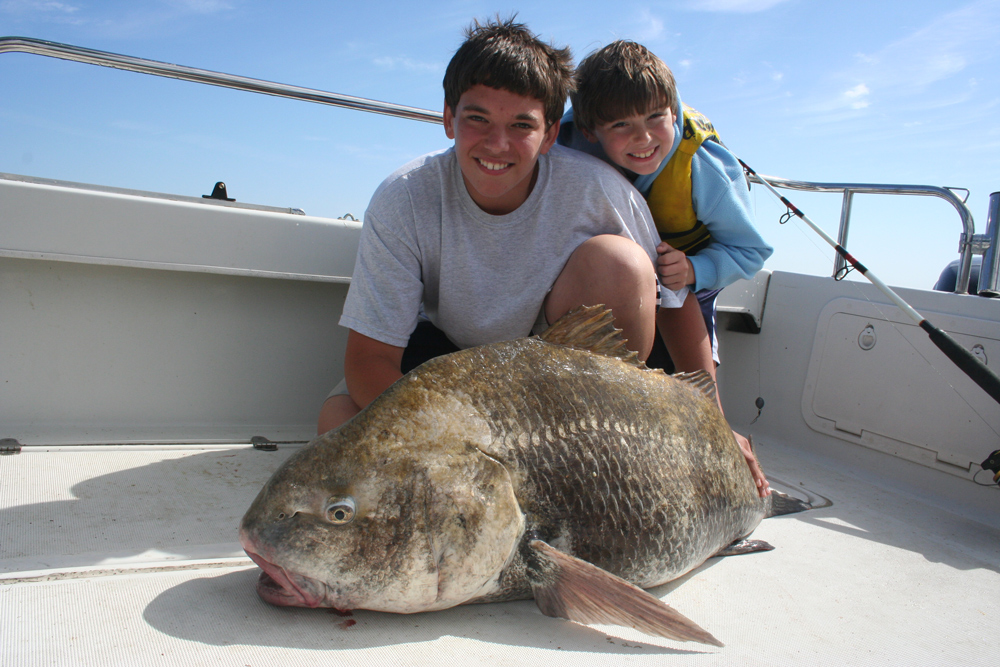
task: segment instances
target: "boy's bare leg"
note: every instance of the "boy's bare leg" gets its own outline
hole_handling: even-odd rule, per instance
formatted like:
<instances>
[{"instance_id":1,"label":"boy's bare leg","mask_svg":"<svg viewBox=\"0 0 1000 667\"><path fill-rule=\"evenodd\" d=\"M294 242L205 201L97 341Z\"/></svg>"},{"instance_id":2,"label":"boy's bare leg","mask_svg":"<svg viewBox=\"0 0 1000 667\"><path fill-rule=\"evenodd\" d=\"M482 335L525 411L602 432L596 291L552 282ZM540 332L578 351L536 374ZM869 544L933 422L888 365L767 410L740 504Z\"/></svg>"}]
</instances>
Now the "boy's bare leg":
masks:
<instances>
[{"instance_id":1,"label":"boy's bare leg","mask_svg":"<svg viewBox=\"0 0 1000 667\"><path fill-rule=\"evenodd\" d=\"M603 304L612 310L616 326L622 329L628 348L638 353L640 359L645 360L649 355L655 335L656 289L654 269L649 257L641 247L629 239L614 235L602 235L587 240L575 250L555 282L545 302L545 314L549 323L553 323L575 307Z\"/></svg>"},{"instance_id":2,"label":"boy's bare leg","mask_svg":"<svg viewBox=\"0 0 1000 667\"><path fill-rule=\"evenodd\" d=\"M716 370L710 342L702 313L697 298L693 292L689 292L681 308L660 308L656 315L657 328L677 372L692 372L705 369L712 376L713 382L716 378Z\"/></svg>"},{"instance_id":3,"label":"boy's bare leg","mask_svg":"<svg viewBox=\"0 0 1000 667\"><path fill-rule=\"evenodd\" d=\"M351 398L349 394L332 396L327 399L322 406L318 421L318 435L322 435L328 431L338 427L342 424L350 419L358 413L360 409Z\"/></svg>"},{"instance_id":4,"label":"boy's bare leg","mask_svg":"<svg viewBox=\"0 0 1000 667\"><path fill-rule=\"evenodd\" d=\"M665 344L677 371L686 372L707 370L716 381L716 369L707 331L699 304L694 293L689 293L682 307L672 309L660 308L656 316L657 328ZM746 460L760 496L764 497L770 493L770 487L747 438L733 430L734 436ZM721 397L717 389L716 395L720 409L722 411Z\"/></svg>"}]
</instances>

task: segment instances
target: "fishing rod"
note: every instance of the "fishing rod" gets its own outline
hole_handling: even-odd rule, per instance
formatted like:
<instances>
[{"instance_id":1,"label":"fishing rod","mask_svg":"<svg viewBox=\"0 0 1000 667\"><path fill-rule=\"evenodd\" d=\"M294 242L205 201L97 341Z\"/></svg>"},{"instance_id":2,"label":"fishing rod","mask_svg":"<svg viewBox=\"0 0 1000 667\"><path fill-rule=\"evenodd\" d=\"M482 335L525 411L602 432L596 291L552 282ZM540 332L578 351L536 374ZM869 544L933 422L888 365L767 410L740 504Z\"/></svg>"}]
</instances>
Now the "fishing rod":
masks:
<instances>
[{"instance_id":1,"label":"fishing rod","mask_svg":"<svg viewBox=\"0 0 1000 667\"><path fill-rule=\"evenodd\" d=\"M950 335L933 325L855 258L841 245L828 235L768 182L741 159L737 158L749 175L753 176L785 204L790 212L804 221L809 227L826 241L842 258L863 275L922 329L927 333L933 343L960 369L998 403L1000 403L1000 378L984 364L954 340Z\"/></svg>"}]
</instances>

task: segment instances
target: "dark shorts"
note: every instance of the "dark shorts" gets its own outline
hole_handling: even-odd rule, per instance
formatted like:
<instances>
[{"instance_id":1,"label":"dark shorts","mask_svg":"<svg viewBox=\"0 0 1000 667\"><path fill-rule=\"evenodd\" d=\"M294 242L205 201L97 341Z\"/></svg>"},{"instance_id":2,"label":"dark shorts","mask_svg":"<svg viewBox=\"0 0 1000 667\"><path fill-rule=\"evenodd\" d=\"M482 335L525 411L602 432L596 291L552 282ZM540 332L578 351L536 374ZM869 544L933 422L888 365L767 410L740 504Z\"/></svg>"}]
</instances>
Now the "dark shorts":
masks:
<instances>
[{"instance_id":1,"label":"dark shorts","mask_svg":"<svg viewBox=\"0 0 1000 667\"><path fill-rule=\"evenodd\" d=\"M448 339L443 332L427 320L420 320L410 337L401 361L401 372L405 374L425 362L433 358L458 351L458 347ZM715 310L716 299L720 290L704 290L695 294L701 308L712 346L713 356L718 363ZM651 353L646 363L650 368L660 368L669 373L673 373L675 368L660 335L656 335ZM347 393L346 386L343 382L330 394Z\"/></svg>"},{"instance_id":2,"label":"dark shorts","mask_svg":"<svg viewBox=\"0 0 1000 667\"><path fill-rule=\"evenodd\" d=\"M403 355L401 370L405 374L429 359L460 350L441 331L428 321L421 320L412 334ZM718 364L716 326L716 301L720 290L704 290L696 293L711 343L713 356ZM675 368L661 336L656 334L651 352L646 364L652 368L660 368L671 374Z\"/></svg>"},{"instance_id":3,"label":"dark shorts","mask_svg":"<svg viewBox=\"0 0 1000 667\"><path fill-rule=\"evenodd\" d=\"M426 320L420 320L411 336L403 354L401 362L401 370L403 375L428 360L438 356L458 351L458 347L449 340L442 331ZM346 379L342 379L327 396L327 398L340 395L349 395Z\"/></svg>"},{"instance_id":4,"label":"dark shorts","mask_svg":"<svg viewBox=\"0 0 1000 667\"><path fill-rule=\"evenodd\" d=\"M702 312L712 349L713 358L717 364L719 363L718 352L718 341L716 333L716 301L721 290L704 290L694 293L697 299ZM654 344L646 365L652 368L660 368L669 373L673 373L675 368L660 334L654 337Z\"/></svg>"},{"instance_id":5,"label":"dark shorts","mask_svg":"<svg viewBox=\"0 0 1000 667\"><path fill-rule=\"evenodd\" d=\"M420 320L414 330L404 351L401 363L401 372L405 374L425 362L435 357L459 351L458 347L451 342L444 333L430 322L425 320Z\"/></svg>"}]
</instances>

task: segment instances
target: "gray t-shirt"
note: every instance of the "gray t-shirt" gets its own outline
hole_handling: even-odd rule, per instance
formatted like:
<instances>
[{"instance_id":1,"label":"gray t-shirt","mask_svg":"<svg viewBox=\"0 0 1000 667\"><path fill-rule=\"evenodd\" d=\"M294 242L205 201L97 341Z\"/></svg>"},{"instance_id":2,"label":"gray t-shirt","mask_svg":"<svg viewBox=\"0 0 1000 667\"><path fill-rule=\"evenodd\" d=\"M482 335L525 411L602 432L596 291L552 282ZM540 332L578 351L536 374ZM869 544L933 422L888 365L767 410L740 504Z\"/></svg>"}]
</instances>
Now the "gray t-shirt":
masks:
<instances>
[{"instance_id":1,"label":"gray t-shirt","mask_svg":"<svg viewBox=\"0 0 1000 667\"><path fill-rule=\"evenodd\" d=\"M599 234L616 234L633 240L649 253L652 271L659 238L644 198L619 174L602 160L556 145L546 154L540 156L538 177L529 198L516 210L506 215L491 215L478 208L466 189L453 148L429 154L408 163L386 179L376 191L365 214L357 260L340 325L392 346L405 347L415 326L422 303L427 317L460 348L501 341L529 335L547 294L574 250L584 241Z\"/></svg>"}]
</instances>

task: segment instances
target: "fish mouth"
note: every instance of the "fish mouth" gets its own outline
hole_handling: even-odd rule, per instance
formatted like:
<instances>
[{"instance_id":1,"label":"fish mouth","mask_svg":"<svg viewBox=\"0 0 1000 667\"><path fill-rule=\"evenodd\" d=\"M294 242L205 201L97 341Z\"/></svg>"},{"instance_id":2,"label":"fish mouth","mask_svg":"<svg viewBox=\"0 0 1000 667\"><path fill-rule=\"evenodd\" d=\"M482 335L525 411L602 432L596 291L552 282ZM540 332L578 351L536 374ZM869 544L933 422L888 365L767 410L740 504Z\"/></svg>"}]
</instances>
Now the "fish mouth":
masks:
<instances>
[{"instance_id":1,"label":"fish mouth","mask_svg":"<svg viewBox=\"0 0 1000 667\"><path fill-rule=\"evenodd\" d=\"M261 570L256 587L259 596L265 601L276 606L306 607L311 608L332 606L325 603L326 599L325 592L326 586L322 583L305 576L291 572L280 566L269 561L250 546L247 540L242 540L245 552ZM337 611L348 611L339 607Z\"/></svg>"},{"instance_id":2,"label":"fish mouth","mask_svg":"<svg viewBox=\"0 0 1000 667\"><path fill-rule=\"evenodd\" d=\"M322 597L313 594L308 587L303 586L303 578L287 571L283 568L268 561L258 554L247 550L247 554L262 570L257 583L257 591L259 596L268 603L278 606L308 607L312 608L319 607L323 601Z\"/></svg>"}]
</instances>

